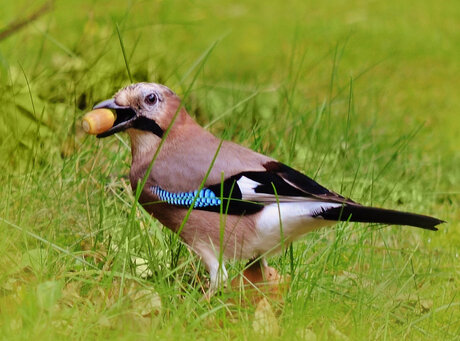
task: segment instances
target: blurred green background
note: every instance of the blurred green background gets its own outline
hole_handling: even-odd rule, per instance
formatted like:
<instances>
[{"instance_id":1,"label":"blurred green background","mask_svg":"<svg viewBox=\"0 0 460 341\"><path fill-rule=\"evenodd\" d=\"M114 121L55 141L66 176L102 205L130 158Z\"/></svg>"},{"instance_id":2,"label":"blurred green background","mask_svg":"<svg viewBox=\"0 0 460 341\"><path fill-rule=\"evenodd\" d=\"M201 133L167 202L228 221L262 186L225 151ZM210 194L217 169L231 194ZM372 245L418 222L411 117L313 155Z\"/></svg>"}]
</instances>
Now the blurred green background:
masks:
<instances>
[{"instance_id":1,"label":"blurred green background","mask_svg":"<svg viewBox=\"0 0 460 341\"><path fill-rule=\"evenodd\" d=\"M79 119L99 101L109 98L120 88L137 80L163 83L182 95L192 86L185 105L193 117L217 135L268 154L303 171L330 188L364 203L431 214L448 221L436 234L413 229L386 229L374 234L360 224L348 225L340 248L328 232L318 232L294 247L297 258L313 262L302 266L324 282L320 291L308 277L295 279L279 322L282 328L271 337L287 337L294 330L309 330L298 338L440 338L455 339L460 333L459 293L460 97L460 2L456 1L250 1L54 1L47 12L0 41L0 185L4 198L0 204L2 290L1 329L8 338L41 335L42 339L66 336L78 338L117 337L123 330L127 339L156 334L160 337L197 336L205 338L253 337L252 314L237 315L243 321L239 328L225 316L201 323L221 309L198 302L198 284L191 281L192 298L171 295L171 276L180 289L185 277L162 271L171 264L169 250L186 264L200 266L168 232L169 245L158 242L163 234L155 234L149 247L140 242L138 230L145 226L161 227L137 211L138 222L127 218L133 206L126 178L130 160L126 136L100 141L82 134ZM154 278L141 282L148 287L154 286L162 298L163 312L140 324L117 320L129 306L96 301L91 293L100 290L109 298L114 290L124 294L100 273L76 266L72 256L85 257L87 250L100 254L104 261L90 260L99 270L135 274L135 266L125 267L128 253L147 259L150 268L163 267ZM1 0L0 30L8 29L42 7L46 1ZM336 288L337 279L352 268L359 281ZM316 247L332 256L316 263L309 258ZM280 267L285 266L285 255L272 260ZM162 256L151 253L151 245L163 250ZM370 287L362 282L363 278L376 280ZM410 290L405 284L413 280L418 283ZM356 303L365 300L364 308L356 309ZM84 327L99 326L102 332ZM41 266L34 266L38 253ZM54 252L56 245L67 251Z\"/></svg>"},{"instance_id":2,"label":"blurred green background","mask_svg":"<svg viewBox=\"0 0 460 341\"><path fill-rule=\"evenodd\" d=\"M129 83L115 28L116 23L120 26L135 81L161 81L180 92L177 85L199 56L215 42L219 42L208 59L200 79L200 86L247 91L267 88L275 90L293 83L294 72L297 88L305 103L320 103L347 85L351 77L355 79L355 110L363 117L382 117L396 136L404 128L424 123L423 136L420 143L427 152L444 154L458 151L458 134L460 127L458 116L459 62L459 7L456 1L438 2L406 2L329 1L319 5L312 1L255 2L145 1L116 2L112 1L66 1L56 2L53 11L1 43L2 84L10 85L25 81L23 71L29 78L32 91L45 103L37 103L36 114L46 105L45 117L51 116L57 104L66 104L67 114L70 103L76 101L80 110L88 109L93 102L111 95L118 88ZM39 2L6 2L2 5L1 22L4 27L15 18L21 18L40 6ZM10 128L10 121L19 114L10 111L2 116L2 129ZM5 90L1 95L11 102L12 93ZM332 91L331 81L334 59L336 66ZM8 130L2 130L2 136L8 136ZM22 105L29 105L26 95ZM79 97L85 93L84 101Z\"/></svg>"}]
</instances>

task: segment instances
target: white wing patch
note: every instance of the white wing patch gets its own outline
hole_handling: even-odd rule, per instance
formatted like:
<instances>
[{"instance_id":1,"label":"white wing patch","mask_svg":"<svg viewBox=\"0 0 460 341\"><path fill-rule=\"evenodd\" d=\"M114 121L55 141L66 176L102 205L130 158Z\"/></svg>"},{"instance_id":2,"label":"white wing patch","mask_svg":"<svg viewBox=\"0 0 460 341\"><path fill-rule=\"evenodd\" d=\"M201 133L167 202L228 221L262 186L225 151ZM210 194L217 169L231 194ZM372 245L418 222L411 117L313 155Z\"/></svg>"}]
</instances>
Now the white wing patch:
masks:
<instances>
[{"instance_id":1,"label":"white wing patch","mask_svg":"<svg viewBox=\"0 0 460 341\"><path fill-rule=\"evenodd\" d=\"M237 182L239 188L242 194L244 200L247 196L252 196L256 194L255 189L257 186L261 185L260 183L252 180L244 176L242 176Z\"/></svg>"},{"instance_id":2,"label":"white wing patch","mask_svg":"<svg viewBox=\"0 0 460 341\"><path fill-rule=\"evenodd\" d=\"M285 196L281 195L277 196L267 193L258 193L254 191L256 187L263 184L243 176L236 182L242 194L242 200L252 201L264 203L276 203L277 201L282 202L317 202L317 199L299 196Z\"/></svg>"}]
</instances>

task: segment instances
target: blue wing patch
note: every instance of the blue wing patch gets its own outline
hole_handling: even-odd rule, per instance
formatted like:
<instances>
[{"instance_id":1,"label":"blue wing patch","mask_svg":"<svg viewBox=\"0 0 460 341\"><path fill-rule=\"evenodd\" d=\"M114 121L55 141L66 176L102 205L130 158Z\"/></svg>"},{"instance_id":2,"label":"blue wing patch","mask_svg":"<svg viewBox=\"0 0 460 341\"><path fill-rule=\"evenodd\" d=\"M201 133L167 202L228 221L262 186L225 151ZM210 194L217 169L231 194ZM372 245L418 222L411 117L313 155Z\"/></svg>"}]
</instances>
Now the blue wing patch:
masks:
<instances>
[{"instance_id":1,"label":"blue wing patch","mask_svg":"<svg viewBox=\"0 0 460 341\"><path fill-rule=\"evenodd\" d=\"M194 204L194 208L201 208L212 207L221 205L221 200L215 194L212 190L205 188L198 193L198 191L182 192L176 193L172 193L162 189L158 186L152 186L150 189L152 193L158 196L160 200L168 203L169 204L180 206L189 207L191 206L196 196L197 197Z\"/></svg>"}]
</instances>

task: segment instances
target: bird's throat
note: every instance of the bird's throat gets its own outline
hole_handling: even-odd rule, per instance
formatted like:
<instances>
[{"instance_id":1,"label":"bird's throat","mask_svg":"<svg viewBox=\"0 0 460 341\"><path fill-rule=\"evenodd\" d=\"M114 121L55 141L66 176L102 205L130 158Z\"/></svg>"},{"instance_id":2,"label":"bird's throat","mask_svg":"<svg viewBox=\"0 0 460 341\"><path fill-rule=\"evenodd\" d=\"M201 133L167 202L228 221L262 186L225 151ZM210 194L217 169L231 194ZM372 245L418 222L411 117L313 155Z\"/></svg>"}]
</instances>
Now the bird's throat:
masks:
<instances>
[{"instance_id":1,"label":"bird's throat","mask_svg":"<svg viewBox=\"0 0 460 341\"><path fill-rule=\"evenodd\" d=\"M156 135L149 132L136 129L128 129L127 132L129 134L131 142L132 162L134 164L144 164L146 160L152 160L153 157L162 139Z\"/></svg>"}]
</instances>

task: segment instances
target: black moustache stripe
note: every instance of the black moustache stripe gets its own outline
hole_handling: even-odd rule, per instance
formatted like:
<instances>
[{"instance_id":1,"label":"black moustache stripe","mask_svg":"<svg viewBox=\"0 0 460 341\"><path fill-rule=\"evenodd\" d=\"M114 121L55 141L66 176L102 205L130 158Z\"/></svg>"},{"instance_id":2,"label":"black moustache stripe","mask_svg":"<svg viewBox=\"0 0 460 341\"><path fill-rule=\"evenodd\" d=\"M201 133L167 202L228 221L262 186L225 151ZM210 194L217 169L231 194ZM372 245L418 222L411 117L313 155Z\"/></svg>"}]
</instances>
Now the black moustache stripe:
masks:
<instances>
[{"instance_id":1,"label":"black moustache stripe","mask_svg":"<svg viewBox=\"0 0 460 341\"><path fill-rule=\"evenodd\" d=\"M137 129L151 132L161 138L162 137L164 132L161 128L155 121L150 119L146 117L140 116L133 121L132 126L133 128Z\"/></svg>"}]
</instances>

